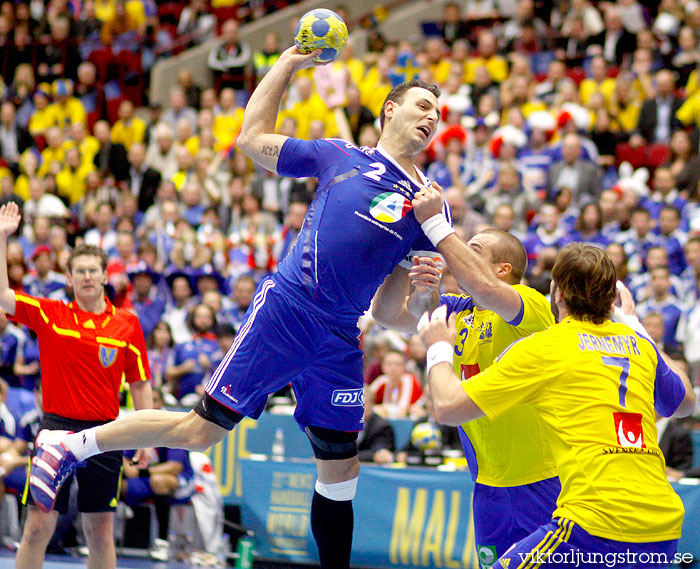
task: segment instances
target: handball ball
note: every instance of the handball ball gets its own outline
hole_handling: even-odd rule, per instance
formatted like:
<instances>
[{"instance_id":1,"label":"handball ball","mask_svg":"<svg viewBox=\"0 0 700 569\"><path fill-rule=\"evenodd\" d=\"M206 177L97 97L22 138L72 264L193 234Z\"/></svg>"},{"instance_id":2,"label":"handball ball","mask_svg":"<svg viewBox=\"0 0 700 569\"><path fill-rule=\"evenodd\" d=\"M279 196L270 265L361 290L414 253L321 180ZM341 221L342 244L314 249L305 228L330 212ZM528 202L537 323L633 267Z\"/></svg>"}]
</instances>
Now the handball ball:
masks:
<instances>
[{"instance_id":1,"label":"handball ball","mask_svg":"<svg viewBox=\"0 0 700 569\"><path fill-rule=\"evenodd\" d=\"M295 43L300 52L305 54L321 48L323 52L313 60L319 63L325 63L333 61L342 51L347 41L348 31L345 23L339 15L329 9L316 9L308 12L299 19L294 35Z\"/></svg>"},{"instance_id":2,"label":"handball ball","mask_svg":"<svg viewBox=\"0 0 700 569\"><path fill-rule=\"evenodd\" d=\"M411 441L413 446L423 451L437 449L442 445L441 432L439 428L435 423L429 422L422 422L414 426L411 432Z\"/></svg>"}]
</instances>

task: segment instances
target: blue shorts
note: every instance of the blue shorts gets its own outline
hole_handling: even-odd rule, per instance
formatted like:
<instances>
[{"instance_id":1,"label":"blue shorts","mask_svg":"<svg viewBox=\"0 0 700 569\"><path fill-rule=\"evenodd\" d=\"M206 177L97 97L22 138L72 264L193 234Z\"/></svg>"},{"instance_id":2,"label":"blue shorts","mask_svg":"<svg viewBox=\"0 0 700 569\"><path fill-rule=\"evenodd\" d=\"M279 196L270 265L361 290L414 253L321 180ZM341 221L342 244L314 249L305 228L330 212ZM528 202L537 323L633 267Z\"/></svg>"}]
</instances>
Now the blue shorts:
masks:
<instances>
[{"instance_id":1,"label":"blue shorts","mask_svg":"<svg viewBox=\"0 0 700 569\"><path fill-rule=\"evenodd\" d=\"M302 428L312 425L342 431L361 431L363 426L364 405L362 363L362 352L359 347L359 329L355 326L334 326L323 320L280 292L273 279L266 279L260 284L232 346L206 386L206 392L220 403L242 415L257 419L264 409L268 395L291 383L297 400L295 419Z\"/></svg>"},{"instance_id":2,"label":"blue shorts","mask_svg":"<svg viewBox=\"0 0 700 569\"><path fill-rule=\"evenodd\" d=\"M558 476L526 485L510 487L496 487L476 483L473 495L473 512L476 548L481 569L488 569L515 543L525 538L551 520L561 488Z\"/></svg>"},{"instance_id":3,"label":"blue shorts","mask_svg":"<svg viewBox=\"0 0 700 569\"><path fill-rule=\"evenodd\" d=\"M677 540L641 543L622 542L593 536L572 521L557 517L541 527L531 535L515 544L513 548L503 555L493 567L497 569L516 569L520 567L536 567L553 569L580 568L596 569L607 568L621 569L664 568L673 562L677 547Z\"/></svg>"}]
</instances>

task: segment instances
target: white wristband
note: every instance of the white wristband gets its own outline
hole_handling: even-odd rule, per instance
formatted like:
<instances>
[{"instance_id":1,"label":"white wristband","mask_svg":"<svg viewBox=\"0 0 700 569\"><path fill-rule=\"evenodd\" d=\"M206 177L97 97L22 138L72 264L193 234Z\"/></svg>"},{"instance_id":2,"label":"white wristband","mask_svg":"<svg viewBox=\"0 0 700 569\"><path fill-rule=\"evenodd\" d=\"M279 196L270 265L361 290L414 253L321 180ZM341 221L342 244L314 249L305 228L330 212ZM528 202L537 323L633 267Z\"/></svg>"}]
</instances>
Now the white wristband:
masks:
<instances>
[{"instance_id":1,"label":"white wristband","mask_svg":"<svg viewBox=\"0 0 700 569\"><path fill-rule=\"evenodd\" d=\"M455 232L454 228L449 223L442 212L431 217L421 224L421 228L430 241L435 246L449 235Z\"/></svg>"},{"instance_id":2,"label":"white wristband","mask_svg":"<svg viewBox=\"0 0 700 569\"><path fill-rule=\"evenodd\" d=\"M643 334L645 336L649 336L646 330L640 321L635 315L626 314L620 307L614 307L613 316L612 320L615 322L622 323L630 327L636 332Z\"/></svg>"},{"instance_id":3,"label":"white wristband","mask_svg":"<svg viewBox=\"0 0 700 569\"><path fill-rule=\"evenodd\" d=\"M453 345L446 341L439 341L431 346L427 351L426 366L426 376L428 376L433 366L442 363L446 363L453 364Z\"/></svg>"}]
</instances>

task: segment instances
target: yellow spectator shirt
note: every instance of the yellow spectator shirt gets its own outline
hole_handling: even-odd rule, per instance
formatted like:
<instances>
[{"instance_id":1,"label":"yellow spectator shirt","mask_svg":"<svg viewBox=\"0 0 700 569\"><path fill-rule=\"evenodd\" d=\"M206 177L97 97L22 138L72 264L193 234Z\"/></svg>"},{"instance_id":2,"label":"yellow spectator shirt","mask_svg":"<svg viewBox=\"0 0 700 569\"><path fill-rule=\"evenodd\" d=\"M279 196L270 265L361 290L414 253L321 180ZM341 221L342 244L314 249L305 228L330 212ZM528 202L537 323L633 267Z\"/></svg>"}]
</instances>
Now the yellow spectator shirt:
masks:
<instances>
[{"instance_id":1,"label":"yellow spectator shirt","mask_svg":"<svg viewBox=\"0 0 700 569\"><path fill-rule=\"evenodd\" d=\"M121 120L116 121L111 130L111 139L113 143L120 143L128 150L132 144L144 141L146 126L145 122L141 119L137 117L133 117L128 123Z\"/></svg>"},{"instance_id":2,"label":"yellow spectator shirt","mask_svg":"<svg viewBox=\"0 0 700 569\"><path fill-rule=\"evenodd\" d=\"M55 116L54 112L51 108L51 105L47 105L44 109L36 109L29 120L28 129L33 136L41 135L49 128L55 125Z\"/></svg>"},{"instance_id":3,"label":"yellow spectator shirt","mask_svg":"<svg viewBox=\"0 0 700 569\"><path fill-rule=\"evenodd\" d=\"M507 60L499 56L493 56L487 59L479 57L469 58L465 65L465 74L464 81L469 84L473 84L476 67L485 66L492 80L497 83L501 83L507 79L509 75L508 64Z\"/></svg>"},{"instance_id":4,"label":"yellow spectator shirt","mask_svg":"<svg viewBox=\"0 0 700 569\"><path fill-rule=\"evenodd\" d=\"M214 118L213 131L214 135L222 149L228 148L236 138L240 132L242 124L244 112L244 108L236 108L231 114L220 114Z\"/></svg>"},{"instance_id":5,"label":"yellow spectator shirt","mask_svg":"<svg viewBox=\"0 0 700 569\"><path fill-rule=\"evenodd\" d=\"M476 482L490 486L505 487L525 485L556 476L554 461L546 442L542 423L532 409L518 408L510 410L495 420L484 417L462 425L460 432L471 474ZM478 309L471 297L464 295L441 295L441 303L446 304L450 313L457 312L457 339L455 345L454 369L458 376L464 380L489 367L501 352L514 341L555 324L549 303L544 296L533 289L522 285L514 285L522 300L521 314L510 324L491 310ZM514 431L522 435L517 439L513 437Z\"/></svg>"},{"instance_id":6,"label":"yellow spectator shirt","mask_svg":"<svg viewBox=\"0 0 700 569\"><path fill-rule=\"evenodd\" d=\"M324 137L333 137L337 135L337 128L333 113L318 94L313 94L308 100L295 103L291 108L280 113L277 123L278 129L285 117L292 116L297 122L297 137L305 140L309 139L310 126L313 121L320 120L324 123L325 129Z\"/></svg>"},{"instance_id":7,"label":"yellow spectator shirt","mask_svg":"<svg viewBox=\"0 0 700 569\"><path fill-rule=\"evenodd\" d=\"M67 166L60 171L56 176L56 183L58 191L61 195L68 197L72 205L80 201L85 196L87 189L86 180L87 176L90 172L95 170L95 165L83 163L75 170Z\"/></svg>"},{"instance_id":8,"label":"yellow spectator shirt","mask_svg":"<svg viewBox=\"0 0 700 569\"><path fill-rule=\"evenodd\" d=\"M384 81L376 67L371 67L363 79L358 86L360 90L361 97L361 104L368 108L376 118L379 116L384 102L391 89L391 85L388 81Z\"/></svg>"},{"instance_id":9,"label":"yellow spectator shirt","mask_svg":"<svg viewBox=\"0 0 700 569\"><path fill-rule=\"evenodd\" d=\"M47 107L50 111L51 120L53 121L51 126L56 126L63 129L75 123L81 123L87 127L87 114L80 100L74 97L68 97L65 101L52 103Z\"/></svg>"},{"instance_id":10,"label":"yellow spectator shirt","mask_svg":"<svg viewBox=\"0 0 700 569\"><path fill-rule=\"evenodd\" d=\"M597 83L594 79L588 78L582 81L579 87L579 93L580 101L583 106L588 106L590 100L593 94L599 92L603 95L607 109L610 109L612 104L613 96L616 89L616 83L615 79L609 78L604 79L601 83Z\"/></svg>"},{"instance_id":11,"label":"yellow spectator shirt","mask_svg":"<svg viewBox=\"0 0 700 569\"><path fill-rule=\"evenodd\" d=\"M684 507L666 479L664 458L657 443L655 411L669 417L686 395L681 379L669 369L652 343L625 325L608 321L598 325L569 317L560 323L513 344L493 365L462 384L466 393L489 418L496 419L514 409L531 409L542 419L562 487L553 516L572 520L590 534L603 538L636 543L670 540L680 537ZM519 445L527 432L522 426L514 426L509 435L514 445Z\"/></svg>"},{"instance_id":12,"label":"yellow spectator shirt","mask_svg":"<svg viewBox=\"0 0 700 569\"><path fill-rule=\"evenodd\" d=\"M41 153L41 164L37 172L38 177L42 178L50 172L51 164L54 162L58 162L63 168L65 157L64 147L53 148L48 145Z\"/></svg>"},{"instance_id":13,"label":"yellow spectator shirt","mask_svg":"<svg viewBox=\"0 0 700 569\"><path fill-rule=\"evenodd\" d=\"M95 156L99 151L100 146L98 140L93 136L87 135L82 142L76 145L75 141L71 140L67 140L64 144L64 148L66 149L77 146L81 156L81 160L83 164L92 164Z\"/></svg>"}]
</instances>

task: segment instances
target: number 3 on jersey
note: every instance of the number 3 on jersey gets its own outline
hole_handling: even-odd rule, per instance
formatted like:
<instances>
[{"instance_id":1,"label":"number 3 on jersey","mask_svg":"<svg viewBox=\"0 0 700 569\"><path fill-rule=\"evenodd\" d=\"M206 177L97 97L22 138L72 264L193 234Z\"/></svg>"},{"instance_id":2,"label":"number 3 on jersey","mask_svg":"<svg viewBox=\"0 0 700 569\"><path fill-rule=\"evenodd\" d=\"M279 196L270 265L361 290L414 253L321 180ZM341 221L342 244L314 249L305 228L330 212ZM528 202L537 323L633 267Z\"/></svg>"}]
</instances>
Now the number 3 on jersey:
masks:
<instances>
[{"instance_id":1,"label":"number 3 on jersey","mask_svg":"<svg viewBox=\"0 0 700 569\"><path fill-rule=\"evenodd\" d=\"M605 365L619 367L621 368L619 380L620 381L619 392L619 404L624 408L626 408L626 400L625 400L627 389L627 382L626 384L630 369L630 363L629 358L625 357L606 356L602 356L602 360Z\"/></svg>"},{"instance_id":2,"label":"number 3 on jersey","mask_svg":"<svg viewBox=\"0 0 700 569\"><path fill-rule=\"evenodd\" d=\"M363 175L378 182L382 181L381 180L381 176L387 171L385 165L379 162L375 162L368 165L374 169L368 172L364 172Z\"/></svg>"}]
</instances>

